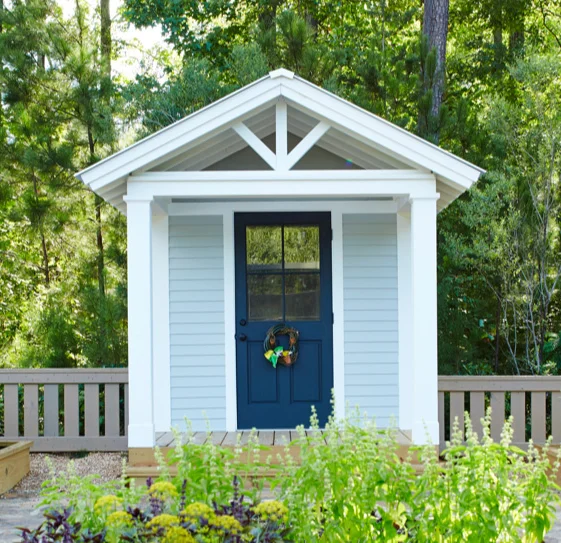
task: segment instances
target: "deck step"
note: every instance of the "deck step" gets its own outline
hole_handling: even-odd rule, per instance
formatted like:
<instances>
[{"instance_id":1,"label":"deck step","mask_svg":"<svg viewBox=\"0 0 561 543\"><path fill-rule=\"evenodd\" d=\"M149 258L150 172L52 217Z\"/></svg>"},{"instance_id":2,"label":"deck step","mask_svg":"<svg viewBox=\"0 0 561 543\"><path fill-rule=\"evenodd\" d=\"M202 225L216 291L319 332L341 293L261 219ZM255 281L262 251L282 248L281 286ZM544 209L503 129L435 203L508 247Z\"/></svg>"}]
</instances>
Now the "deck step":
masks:
<instances>
[{"instance_id":1,"label":"deck step","mask_svg":"<svg viewBox=\"0 0 561 543\"><path fill-rule=\"evenodd\" d=\"M156 479L161 474L158 468L154 466L131 466L126 469L127 476L135 481L139 485L144 484L148 478ZM257 476L258 478L265 477L272 477L276 474L274 469L262 473ZM422 464L412 464L416 474L420 474L424 468ZM171 476L173 477L177 475L177 467L170 467L169 471Z\"/></svg>"}]
</instances>

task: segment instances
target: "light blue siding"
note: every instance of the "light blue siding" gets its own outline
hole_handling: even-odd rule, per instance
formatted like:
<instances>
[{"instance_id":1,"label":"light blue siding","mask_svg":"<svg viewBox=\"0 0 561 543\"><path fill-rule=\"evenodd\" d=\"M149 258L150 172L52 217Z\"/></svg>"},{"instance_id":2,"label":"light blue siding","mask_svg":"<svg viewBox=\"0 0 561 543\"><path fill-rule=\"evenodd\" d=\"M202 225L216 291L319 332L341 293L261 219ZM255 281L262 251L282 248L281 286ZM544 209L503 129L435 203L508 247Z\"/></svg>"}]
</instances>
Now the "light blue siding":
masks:
<instances>
[{"instance_id":1,"label":"light blue siding","mask_svg":"<svg viewBox=\"0 0 561 543\"><path fill-rule=\"evenodd\" d=\"M375 418L380 426L387 426L392 421L398 424L398 341L397 228L395 215L353 214L343 214L343 228L345 336L345 388L346 402L352 411L357 405L360 410Z\"/></svg>"},{"instance_id":2,"label":"light blue siding","mask_svg":"<svg viewBox=\"0 0 561 543\"><path fill-rule=\"evenodd\" d=\"M224 284L223 233L222 216L193 216L189 217L170 217L169 233L170 303L171 400L172 426L184 428L184 419L188 418L192 422L194 430L205 430L207 419L214 430L224 430L226 425L225 386L224 305Z\"/></svg>"}]
</instances>

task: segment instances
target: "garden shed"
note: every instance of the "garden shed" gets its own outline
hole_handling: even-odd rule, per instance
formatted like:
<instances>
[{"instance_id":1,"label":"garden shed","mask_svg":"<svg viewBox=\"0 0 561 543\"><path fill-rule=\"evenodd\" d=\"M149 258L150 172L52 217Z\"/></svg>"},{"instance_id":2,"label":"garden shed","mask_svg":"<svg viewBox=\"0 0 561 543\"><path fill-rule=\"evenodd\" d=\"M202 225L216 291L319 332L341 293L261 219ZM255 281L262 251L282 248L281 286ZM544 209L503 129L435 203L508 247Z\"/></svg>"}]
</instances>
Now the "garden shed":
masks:
<instances>
[{"instance_id":1,"label":"garden shed","mask_svg":"<svg viewBox=\"0 0 561 543\"><path fill-rule=\"evenodd\" d=\"M377 419L379 426L394 424L419 444L428 438L438 444L436 215L477 181L483 170L281 68L77 174L91 189L127 215L128 245L129 377L129 448L154 447L157 434L190 420L195 430L205 430L207 422L216 431L292 429L308 421L314 405L322 425L328 418L334 389L337 417L356 407Z\"/></svg>"}]
</instances>

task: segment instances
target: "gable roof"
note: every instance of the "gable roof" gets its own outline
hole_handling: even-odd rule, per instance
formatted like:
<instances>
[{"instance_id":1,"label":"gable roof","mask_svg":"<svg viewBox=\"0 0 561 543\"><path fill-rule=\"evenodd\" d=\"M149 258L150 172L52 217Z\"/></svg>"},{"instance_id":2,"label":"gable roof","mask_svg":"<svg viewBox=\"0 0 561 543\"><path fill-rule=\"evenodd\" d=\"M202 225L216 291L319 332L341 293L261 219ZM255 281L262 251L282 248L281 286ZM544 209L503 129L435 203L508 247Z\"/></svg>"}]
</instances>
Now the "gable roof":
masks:
<instances>
[{"instance_id":1,"label":"gable roof","mask_svg":"<svg viewBox=\"0 0 561 543\"><path fill-rule=\"evenodd\" d=\"M273 72L91 166L75 175L95 192L119 208L123 209L122 197L126 192L126 181L129 175L149 170L163 164L169 164L186 153L208 153L210 144L215 140L218 153L211 155L218 161L239 148L234 146L228 151L224 151L225 132L241 120L251 125L252 120L258 119L264 136L270 134L271 125L266 122L267 113L276 102L283 100L298 113L299 119L294 121L293 131L306 130L306 119L326 122L335 129L337 141L317 142L318 146L331 150L341 147L348 156L355 154L358 162L362 160L365 167L383 168L387 164L434 173L437 180L437 189L441 194L439 209L445 207L473 184L484 170L393 124L295 75L288 70L280 69Z\"/></svg>"}]
</instances>

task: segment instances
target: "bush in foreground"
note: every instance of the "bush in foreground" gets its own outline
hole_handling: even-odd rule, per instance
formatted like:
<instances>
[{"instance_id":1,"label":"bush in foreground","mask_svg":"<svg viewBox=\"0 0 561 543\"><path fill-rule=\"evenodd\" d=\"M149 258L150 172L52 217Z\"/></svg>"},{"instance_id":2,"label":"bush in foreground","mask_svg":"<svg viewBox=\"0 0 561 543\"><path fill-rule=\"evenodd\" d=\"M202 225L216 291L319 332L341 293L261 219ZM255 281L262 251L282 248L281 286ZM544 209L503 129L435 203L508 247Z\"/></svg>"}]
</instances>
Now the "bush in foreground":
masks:
<instances>
[{"instance_id":1,"label":"bush in foreground","mask_svg":"<svg viewBox=\"0 0 561 543\"><path fill-rule=\"evenodd\" d=\"M456 425L452 441L444 454L444 462L439 462L434 447L420 447L411 451L411 457L403 462L398 455L399 446L392 430L379 431L373 422L363 418L329 422L323 434L319 433L316 416L312 416L310 433L301 428L295 444L300 447L299 459L292 458L288 447L276 458L268 457L253 435L247 446L227 449L214 446L209 439L205 445L179 444L170 454L169 462L177 468L177 475L172 477L164 459L160 456L161 477L143 488L128 485L125 477L118 483L96 485L92 478L78 478L70 472L54 478L44 486L43 503L63 512L50 512L41 528L34 531L23 530L21 542L71 541L116 542L124 541L177 543L306 542L464 542L541 542L552 526L559 497L556 486L548 475L559 470L559 460L550 466L546 448L540 452L531 445L526 453L512 446L511 421L506 422L500 443L494 443L490 437L490 411L483 421L483 436L479 441L467 418L464 443ZM277 475L267 481L278 495L278 501L262 501L260 492L274 461Z\"/></svg>"}]
</instances>

